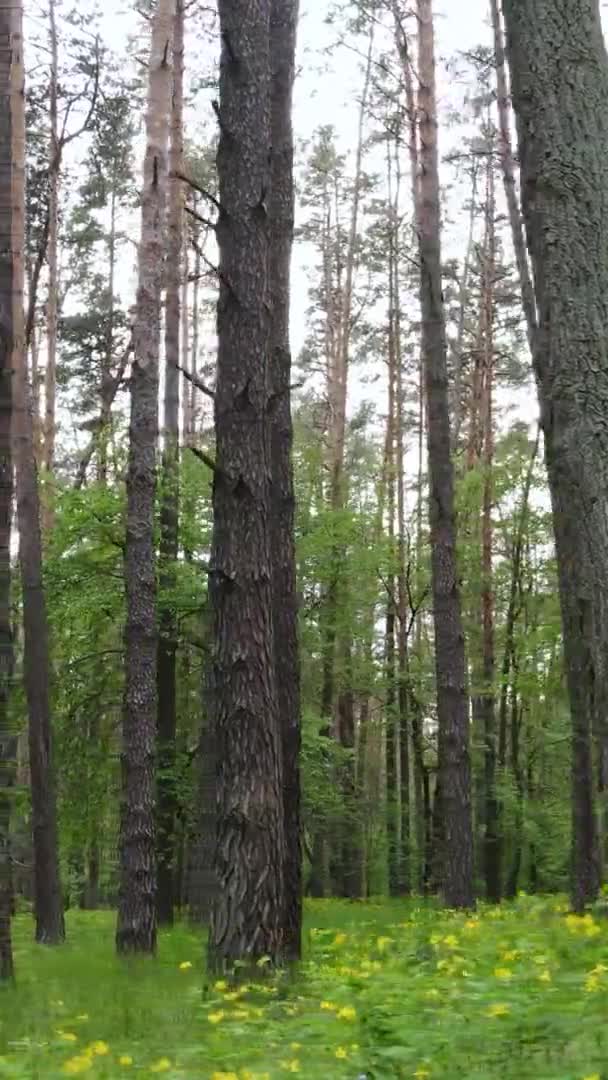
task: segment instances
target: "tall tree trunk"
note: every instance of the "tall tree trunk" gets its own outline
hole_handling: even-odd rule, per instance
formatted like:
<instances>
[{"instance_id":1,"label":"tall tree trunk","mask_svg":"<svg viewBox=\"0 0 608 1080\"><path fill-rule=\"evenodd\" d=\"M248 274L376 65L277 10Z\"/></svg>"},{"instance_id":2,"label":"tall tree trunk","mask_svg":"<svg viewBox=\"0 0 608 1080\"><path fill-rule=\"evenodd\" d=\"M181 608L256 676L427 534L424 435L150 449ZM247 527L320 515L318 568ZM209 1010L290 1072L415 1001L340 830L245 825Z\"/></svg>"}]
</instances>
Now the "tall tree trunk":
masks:
<instances>
[{"instance_id":1,"label":"tall tree trunk","mask_svg":"<svg viewBox=\"0 0 608 1080\"><path fill-rule=\"evenodd\" d=\"M11 791L16 776L17 736L12 729L9 710L14 658L11 619L11 557L10 553L13 485L12 449L13 372L18 365L26 365L23 308L24 273L25 131L24 108L24 82L21 2L0 2L0 99L2 103L0 118L0 141L2 189L1 200L8 212L3 215L0 244L4 257L0 263L0 294L3 317L0 327L0 985L12 979L14 974L11 932L13 889L10 839Z\"/></svg>"},{"instance_id":2,"label":"tall tree trunk","mask_svg":"<svg viewBox=\"0 0 608 1080\"><path fill-rule=\"evenodd\" d=\"M272 485L271 524L271 551L273 578L273 619L278 707L281 727L283 780L283 809L285 836L284 893L284 942L286 958L297 960L301 953L302 895L300 800L300 690L294 525L295 508L292 457L293 433L291 415L291 357L289 328L290 270L294 228L294 207L292 103L299 0L273 0L271 14L271 139L272 153L271 194L269 203L270 235L269 282L272 312L270 365L271 411L271 469Z\"/></svg>"},{"instance_id":3,"label":"tall tree trunk","mask_svg":"<svg viewBox=\"0 0 608 1080\"><path fill-rule=\"evenodd\" d=\"M59 865L56 793L52 754L52 725L50 691L51 665L47 611L43 579L40 498L34 442L34 428L27 365L27 354L31 344L35 298L34 283L25 331L25 350L16 352L14 376L14 451L17 498L17 518L19 537L19 557L22 593L24 646L24 681L28 712L28 735L32 804L32 820L34 884L35 937L39 943L58 944L64 940L65 932Z\"/></svg>"},{"instance_id":4,"label":"tall tree trunk","mask_svg":"<svg viewBox=\"0 0 608 1080\"><path fill-rule=\"evenodd\" d=\"M211 970L231 969L236 961L253 964L264 955L277 964L283 956L285 838L282 781L282 752L275 673L271 539L271 445L268 407L270 390L269 358L272 336L268 274L270 227L265 201L270 190L271 102L270 33L271 0L218 0L222 43L220 71L218 174L221 211L218 229L220 292L218 307L218 355L215 409L217 450L213 489L214 521L209 593L213 615L212 710L218 757L218 818L215 866L219 889L211 913L208 959Z\"/></svg>"},{"instance_id":5,"label":"tall tree trunk","mask_svg":"<svg viewBox=\"0 0 608 1080\"><path fill-rule=\"evenodd\" d=\"M159 0L153 16L146 115L146 149L144 166L131 391L125 558L126 623L125 630L125 683L123 713L122 794L119 848L120 870L120 893L115 944L119 953L153 953L156 943L156 899L154 765L157 704L156 671L157 667L156 568L154 534L162 268L165 245L169 120L171 84L170 56L176 0Z\"/></svg>"},{"instance_id":6,"label":"tall tree trunk","mask_svg":"<svg viewBox=\"0 0 608 1080\"><path fill-rule=\"evenodd\" d=\"M175 588L179 535L179 420L180 298L183 259L183 186L177 176L183 169L184 0L176 0L173 37L173 88L170 128L170 170L166 272L164 413L160 520L161 530L159 562L161 592L157 664L157 918L160 925L172 925L174 904L175 832L177 805L176 765L177 691L176 665L178 630L173 593Z\"/></svg>"},{"instance_id":7,"label":"tall tree trunk","mask_svg":"<svg viewBox=\"0 0 608 1080\"><path fill-rule=\"evenodd\" d=\"M534 352L554 521L565 654L572 720L573 780L573 905L578 912L598 894L599 876L591 731L596 717L602 717L608 704L608 441L605 424L608 393L605 340L608 329L608 212L603 195L608 179L608 125L603 104L608 93L608 64L597 0L571 0L567 8L553 0L504 0L514 106L517 116L524 215L535 280L538 315Z\"/></svg>"},{"instance_id":8,"label":"tall tree trunk","mask_svg":"<svg viewBox=\"0 0 608 1080\"><path fill-rule=\"evenodd\" d=\"M499 148L502 177L507 205L511 235L518 273L522 303L531 355L534 355L534 341L538 318L534 285L530 271L523 224L516 183L516 166L511 137L511 118L510 101L501 13L498 0L490 0L490 12L493 31L497 89L497 110L499 125Z\"/></svg>"},{"instance_id":9,"label":"tall tree trunk","mask_svg":"<svg viewBox=\"0 0 608 1080\"><path fill-rule=\"evenodd\" d=\"M465 667L464 639L457 565L453 467L451 458L445 320L442 290L434 39L432 0L418 0L419 40L418 73L419 81L418 102L420 121L420 195L417 213L421 275L422 338L428 418L428 452L430 483L430 519L439 737L439 777L441 792L443 888L447 905L454 908L470 907L474 904L469 723Z\"/></svg>"},{"instance_id":10,"label":"tall tree trunk","mask_svg":"<svg viewBox=\"0 0 608 1080\"><path fill-rule=\"evenodd\" d=\"M482 458L483 471L481 581L482 658L483 686L480 701L483 723L484 751L484 831L483 857L487 899L497 904L501 897L501 826L496 784L497 742L494 684L495 671L493 565L494 435L493 399L494 385L494 300L496 265L494 161L491 152L488 157L485 207L486 229L483 259L483 287L482 291L484 347L483 352L483 393L482 416L483 449Z\"/></svg>"},{"instance_id":11,"label":"tall tree trunk","mask_svg":"<svg viewBox=\"0 0 608 1080\"><path fill-rule=\"evenodd\" d=\"M49 118L50 132L49 147L48 242L47 246L48 288L46 311L47 359L45 374L45 418L43 434L43 462L46 478L50 482L54 467L56 420L56 381L58 317L58 241L59 219L59 169L60 155L58 121L58 45L56 19L56 0L49 0L49 31L51 60L49 94ZM52 525L52 514L50 505L51 491L46 489L43 507L43 530L45 534Z\"/></svg>"}]
</instances>

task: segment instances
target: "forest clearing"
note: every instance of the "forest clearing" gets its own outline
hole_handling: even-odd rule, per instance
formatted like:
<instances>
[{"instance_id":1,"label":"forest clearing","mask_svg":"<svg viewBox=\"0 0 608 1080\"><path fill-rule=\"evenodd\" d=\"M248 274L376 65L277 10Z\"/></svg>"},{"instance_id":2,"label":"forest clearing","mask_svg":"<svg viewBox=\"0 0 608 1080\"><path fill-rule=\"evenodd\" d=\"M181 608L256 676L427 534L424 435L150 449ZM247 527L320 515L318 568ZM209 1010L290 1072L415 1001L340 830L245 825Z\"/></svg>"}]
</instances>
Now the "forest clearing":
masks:
<instances>
[{"instance_id":1,"label":"forest clearing","mask_svg":"<svg viewBox=\"0 0 608 1080\"><path fill-rule=\"evenodd\" d=\"M180 1080L604 1080L608 1080L608 61L600 0L465 0L399 0L78 0L0 0L0 1078L163 1076Z\"/></svg>"},{"instance_id":2,"label":"forest clearing","mask_svg":"<svg viewBox=\"0 0 608 1080\"><path fill-rule=\"evenodd\" d=\"M16 920L16 948L22 983L13 1001L4 999L0 1023L0 1076L57 1078L74 1075L98 1078L163 1075L168 1080L281 1080L295 1074L313 1080L398 1080L596 1080L605 1074L608 1046L605 1018L608 995L608 925L604 915L569 916L567 900L524 897L501 909L484 907L474 916L441 913L429 905L381 901L357 905L336 901L311 901L306 912L304 959L295 982L280 976L232 987L225 981L205 978L200 935L181 926L161 935L155 967L136 961L126 967L111 956L112 919L110 913L76 913L67 921L71 945L59 950L33 950L25 920Z\"/></svg>"}]
</instances>

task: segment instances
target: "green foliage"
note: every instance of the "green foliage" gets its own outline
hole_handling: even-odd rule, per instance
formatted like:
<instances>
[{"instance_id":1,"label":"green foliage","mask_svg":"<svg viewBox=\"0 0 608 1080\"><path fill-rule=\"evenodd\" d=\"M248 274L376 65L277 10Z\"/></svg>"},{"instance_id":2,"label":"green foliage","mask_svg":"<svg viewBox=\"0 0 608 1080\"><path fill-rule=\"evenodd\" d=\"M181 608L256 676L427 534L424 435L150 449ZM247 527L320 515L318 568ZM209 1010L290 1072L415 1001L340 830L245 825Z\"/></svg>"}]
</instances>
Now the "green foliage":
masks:
<instances>
[{"instance_id":1,"label":"green foliage","mask_svg":"<svg viewBox=\"0 0 608 1080\"><path fill-rule=\"evenodd\" d=\"M223 981L209 983L201 966L202 939L182 925L161 936L158 959L123 963L111 954L112 917L109 913L69 914L69 946L51 951L31 944L29 919L16 919L16 951L19 968L19 987L1 992L0 1031L0 1077L54 1079L82 1073L94 1080L161 1073L171 1080L275 1080L295 1074L314 1080L352 1080L357 1076L388 1080L600 1080L608 1054L608 1038L603 1021L608 1001L608 925L601 916L569 916L562 901L520 897L515 904L470 915L453 915L416 902L352 904L318 901L307 904L304 962L292 980L280 974L234 989Z\"/></svg>"}]
</instances>

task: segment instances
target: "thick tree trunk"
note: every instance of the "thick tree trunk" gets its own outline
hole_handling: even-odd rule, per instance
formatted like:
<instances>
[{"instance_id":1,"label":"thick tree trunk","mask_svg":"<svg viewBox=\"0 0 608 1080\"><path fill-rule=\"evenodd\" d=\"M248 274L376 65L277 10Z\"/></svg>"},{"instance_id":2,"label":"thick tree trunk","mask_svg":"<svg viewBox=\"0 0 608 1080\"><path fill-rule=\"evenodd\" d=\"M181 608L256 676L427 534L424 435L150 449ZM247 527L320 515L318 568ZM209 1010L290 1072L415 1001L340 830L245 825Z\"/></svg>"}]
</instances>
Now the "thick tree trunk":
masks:
<instances>
[{"instance_id":1,"label":"thick tree trunk","mask_svg":"<svg viewBox=\"0 0 608 1080\"><path fill-rule=\"evenodd\" d=\"M605 422L608 394L608 367L606 363L606 335L608 331L608 215L603 194L608 182L608 122L603 104L608 94L608 65L597 0L573 0L566 6L554 0L503 0L519 142L523 209L534 274L538 316L534 355L554 519L564 643L572 721L573 781L573 905L578 912L597 895L599 879L592 744L593 721L604 713L608 703L608 439Z\"/></svg>"},{"instance_id":2,"label":"thick tree trunk","mask_svg":"<svg viewBox=\"0 0 608 1080\"><path fill-rule=\"evenodd\" d=\"M418 0L419 37L418 104L420 119L420 195L417 214L421 276L422 341L428 414L428 452L430 483L430 518L439 736L439 759L443 853L443 889L447 906L456 908L471 907L474 903L469 725L463 630L456 558L456 539L453 468L451 459L445 321L442 292L434 39L432 0Z\"/></svg>"},{"instance_id":3,"label":"thick tree trunk","mask_svg":"<svg viewBox=\"0 0 608 1080\"><path fill-rule=\"evenodd\" d=\"M269 282L272 316L270 366L271 410L271 466L272 488L271 549L273 580L273 619L278 706L281 727L283 779L283 806L285 837L284 896L284 945L287 958L297 960L301 952L302 895L300 801L300 689L294 524L295 507L292 464L291 375L291 356L289 327L290 269L294 227L294 209L292 95L295 72L295 52L299 0L273 0L271 14L271 193L269 202L270 236Z\"/></svg>"},{"instance_id":4,"label":"thick tree trunk","mask_svg":"<svg viewBox=\"0 0 608 1080\"><path fill-rule=\"evenodd\" d=\"M511 137L511 111L502 22L499 0L490 0L490 11L493 30L497 88L496 102L499 125L499 147L501 168L512 240L520 284L520 290L530 351L534 353L534 339L537 327L537 312L534 285L532 280L526 247L523 224L516 183L516 166Z\"/></svg>"},{"instance_id":5,"label":"thick tree trunk","mask_svg":"<svg viewBox=\"0 0 608 1080\"><path fill-rule=\"evenodd\" d=\"M177 807L176 763L177 693L177 674L176 667L178 632L173 593L175 588L179 535L179 429L180 293L182 280L183 230L183 183L175 177L183 167L184 0L176 0L173 42L173 88L171 117L170 172L166 272L164 415L160 520L161 532L159 562L161 592L157 665L157 914L159 925L173 924L175 856L175 826Z\"/></svg>"},{"instance_id":6,"label":"thick tree trunk","mask_svg":"<svg viewBox=\"0 0 608 1080\"><path fill-rule=\"evenodd\" d=\"M120 893L116 937L117 952L154 952L156 943L156 888L154 798L154 750L156 730L157 688L156 562L154 540L161 292L165 234L169 120L171 79L170 62L175 0L159 0L153 17L146 119L146 140L132 373L125 558L126 623L125 632L125 684L123 713L122 798L119 847L120 869Z\"/></svg>"},{"instance_id":7,"label":"thick tree trunk","mask_svg":"<svg viewBox=\"0 0 608 1080\"><path fill-rule=\"evenodd\" d=\"M220 295L218 305L218 355L215 409L217 447L213 491L214 525L209 583L213 616L212 715L218 755L217 790L218 825L215 861L218 889L211 916L208 957L210 970L231 969L236 961L253 964L263 956L280 963L283 953L285 839L282 782L282 752L275 673L271 539L271 448L269 414L270 379L269 358L272 336L268 274L270 231L266 202L270 190L271 102L270 40L271 0L218 0L222 43L220 72L218 173L221 210L218 228Z\"/></svg>"},{"instance_id":8,"label":"thick tree trunk","mask_svg":"<svg viewBox=\"0 0 608 1080\"><path fill-rule=\"evenodd\" d=\"M16 776L17 736L10 724L9 703L13 673L13 641L11 621L11 531L13 484L12 447L13 372L18 363L26 364L23 311L24 265L24 193L25 177L24 82L21 2L0 3L0 171L2 182L0 198L4 212L0 219L0 309L3 314L0 323L0 986L14 976L11 930L13 891L10 837L11 791Z\"/></svg>"}]
</instances>

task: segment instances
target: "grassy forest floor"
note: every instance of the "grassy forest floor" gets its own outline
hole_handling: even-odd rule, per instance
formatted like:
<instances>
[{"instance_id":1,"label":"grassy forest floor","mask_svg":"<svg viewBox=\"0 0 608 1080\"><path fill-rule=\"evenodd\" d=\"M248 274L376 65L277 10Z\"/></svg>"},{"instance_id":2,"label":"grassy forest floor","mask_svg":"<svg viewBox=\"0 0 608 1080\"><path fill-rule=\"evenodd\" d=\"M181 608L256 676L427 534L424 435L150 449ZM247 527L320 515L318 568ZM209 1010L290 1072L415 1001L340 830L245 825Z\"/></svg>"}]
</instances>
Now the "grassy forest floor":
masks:
<instances>
[{"instance_id":1,"label":"grassy forest floor","mask_svg":"<svg viewBox=\"0 0 608 1080\"><path fill-rule=\"evenodd\" d=\"M305 960L297 980L271 979L233 991L222 981L206 984L201 937L183 925L160 936L157 961L124 964L113 956L114 916L110 913L68 913L69 944L58 950L36 947L31 941L31 921L21 915L14 926L18 989L0 992L0 1077L51 1078L82 1074L95 1079L161 1074L168 1080L191 1077L206 1080L276 1080L296 1074L311 1080L394 1080L528 1080L608 1080L608 919L600 915L569 916L564 900L521 897L514 905L482 910L474 917L438 912L430 904L313 902L306 907Z\"/></svg>"}]
</instances>

